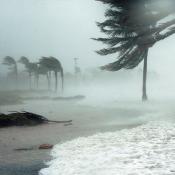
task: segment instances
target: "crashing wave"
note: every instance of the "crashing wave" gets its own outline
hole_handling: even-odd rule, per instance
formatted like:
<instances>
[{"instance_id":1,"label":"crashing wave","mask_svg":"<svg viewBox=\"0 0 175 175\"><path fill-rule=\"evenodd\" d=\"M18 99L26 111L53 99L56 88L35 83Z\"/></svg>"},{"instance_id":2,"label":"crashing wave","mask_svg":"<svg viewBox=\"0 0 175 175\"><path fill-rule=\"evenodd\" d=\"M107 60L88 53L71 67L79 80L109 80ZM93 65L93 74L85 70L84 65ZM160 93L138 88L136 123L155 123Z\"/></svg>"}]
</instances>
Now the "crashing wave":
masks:
<instances>
[{"instance_id":1,"label":"crashing wave","mask_svg":"<svg viewBox=\"0 0 175 175\"><path fill-rule=\"evenodd\" d=\"M48 168L43 169L38 173L41 175L152 175L150 174L159 175L168 175L175 174L175 124L163 122L153 122L138 127L133 129L127 129L120 131L96 134L96 135L88 137L80 138L61 144L56 145L52 151L51 155L52 155L54 159L48 163Z\"/></svg>"}]
</instances>

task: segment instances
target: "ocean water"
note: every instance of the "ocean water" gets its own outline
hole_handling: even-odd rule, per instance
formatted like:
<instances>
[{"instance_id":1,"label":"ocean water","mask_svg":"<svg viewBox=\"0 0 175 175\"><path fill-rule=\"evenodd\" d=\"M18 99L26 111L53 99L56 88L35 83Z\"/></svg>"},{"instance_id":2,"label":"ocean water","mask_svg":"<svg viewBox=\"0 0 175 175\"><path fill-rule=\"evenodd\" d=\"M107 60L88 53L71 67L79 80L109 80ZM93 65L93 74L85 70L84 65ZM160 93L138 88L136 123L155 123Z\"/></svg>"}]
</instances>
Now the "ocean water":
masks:
<instances>
[{"instance_id":1,"label":"ocean water","mask_svg":"<svg viewBox=\"0 0 175 175\"><path fill-rule=\"evenodd\" d=\"M91 136L83 137L79 137L70 141L67 141L56 145L51 152L52 160L46 164L48 168L41 169L38 175L175 175L175 117L174 100L160 100L156 101L152 100L146 103L141 103L135 100L125 101L126 100L103 102L102 98L98 97L95 102L90 99L87 99L79 104L81 106L94 106L95 108L99 108L105 106L107 107L108 111L106 110L102 119L106 117L109 119L102 123L105 127L114 125L119 123L123 125L123 129L121 130L116 129L109 132L99 132ZM112 113L114 120L110 120L110 110ZM129 124L133 124L133 127L129 128Z\"/></svg>"},{"instance_id":2,"label":"ocean water","mask_svg":"<svg viewBox=\"0 0 175 175\"><path fill-rule=\"evenodd\" d=\"M87 97L81 101L52 101L54 100L26 101L24 104L12 106L5 106L1 107L1 112L16 111L31 111L45 116L52 120L73 120L73 125L68 126L53 124L34 127L26 127L22 128L14 127L1 129L0 135L1 141L0 148L0 164L4 167L3 172L7 175L4 164L8 164L12 165L15 163L20 164L25 161L28 166L32 163L39 159L39 163L53 159L46 164L46 168L40 170L40 172L31 170L28 174L53 175L112 175L117 173L117 175L149 175L147 174L162 175L175 174L173 166L174 162L174 140L175 102L173 99L155 99L151 96L149 102L141 103L139 93L136 97L134 92L124 91L120 92L115 89L111 89L102 87L96 88L88 88L75 92L70 92L67 96L82 94ZM49 155L44 156L44 152L37 151L29 152L24 152L18 153L13 150L16 148L35 146L44 143L50 143L56 145ZM20 174L21 169L12 167L11 174Z\"/></svg>"},{"instance_id":3,"label":"ocean water","mask_svg":"<svg viewBox=\"0 0 175 175\"><path fill-rule=\"evenodd\" d=\"M120 131L112 132L101 133L88 137L83 137L70 141L55 146L51 153L53 160L47 163L48 168L42 169L39 173L39 175L108 175L168 175L175 175L175 123L168 121L152 121L132 129L125 129Z\"/></svg>"}]
</instances>

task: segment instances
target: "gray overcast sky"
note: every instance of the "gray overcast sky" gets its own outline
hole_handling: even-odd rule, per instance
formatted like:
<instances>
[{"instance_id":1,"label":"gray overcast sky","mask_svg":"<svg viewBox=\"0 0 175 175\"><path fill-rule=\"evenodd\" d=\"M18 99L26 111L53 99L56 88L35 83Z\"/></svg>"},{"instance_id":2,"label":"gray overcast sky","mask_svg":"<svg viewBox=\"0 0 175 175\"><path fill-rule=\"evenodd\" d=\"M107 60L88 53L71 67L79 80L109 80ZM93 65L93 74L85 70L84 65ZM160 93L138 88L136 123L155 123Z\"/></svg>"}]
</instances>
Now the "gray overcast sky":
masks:
<instances>
[{"instance_id":1,"label":"gray overcast sky","mask_svg":"<svg viewBox=\"0 0 175 175\"><path fill-rule=\"evenodd\" d=\"M95 67L103 64L107 62L111 62L112 60L106 57L102 57L93 52L104 45L95 42L89 38L93 37L97 37L101 35L100 31L96 26L95 21L104 20L104 6L100 3L93 0L0 0L0 57L2 58L7 55L14 56L17 60L22 54L28 57L33 61L43 56L48 56L52 55L60 59L67 71L73 71L73 58L76 57L80 58L80 63L83 68L90 67ZM174 71L175 61L175 37L171 37L154 46L149 54L149 69L158 71L159 73L166 72L168 73Z\"/></svg>"},{"instance_id":2,"label":"gray overcast sky","mask_svg":"<svg viewBox=\"0 0 175 175\"><path fill-rule=\"evenodd\" d=\"M64 66L71 71L73 64L73 58L76 57L80 58L80 63L84 67L100 64L107 60L93 52L95 50L99 48L99 44L89 38L94 37L100 34L99 30L96 26L95 22L103 18L104 8L101 3L98 3L93 0L23 0L0 0L0 36L1 40L0 47L0 56L10 55L16 58L20 57L21 55L25 55L33 60L42 56L48 56L52 55L58 57L62 61Z\"/></svg>"}]
</instances>

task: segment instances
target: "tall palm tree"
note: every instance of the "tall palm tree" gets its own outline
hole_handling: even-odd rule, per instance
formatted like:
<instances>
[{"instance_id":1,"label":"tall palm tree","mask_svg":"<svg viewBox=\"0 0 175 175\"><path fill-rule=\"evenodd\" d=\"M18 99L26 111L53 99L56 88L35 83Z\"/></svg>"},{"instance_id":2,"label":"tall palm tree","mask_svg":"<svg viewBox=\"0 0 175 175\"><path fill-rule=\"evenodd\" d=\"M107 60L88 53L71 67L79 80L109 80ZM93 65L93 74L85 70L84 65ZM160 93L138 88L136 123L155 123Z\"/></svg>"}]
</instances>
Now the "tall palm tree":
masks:
<instances>
[{"instance_id":1,"label":"tall palm tree","mask_svg":"<svg viewBox=\"0 0 175 175\"><path fill-rule=\"evenodd\" d=\"M113 71L117 71L121 69L132 69L136 67L144 59L143 74L143 90L142 99L143 101L147 100L146 88L147 72L147 60L148 52L149 48L153 46L157 42L175 33L175 27L172 26L175 24L175 18L169 21L164 23L160 23L161 20L166 18L170 14L175 13L175 8L164 8L162 9L158 8L162 0L155 1L153 0L97 0L109 5L109 10L108 8L105 14L107 19L103 22L97 23L101 30L103 32L109 36L106 38L97 38L96 40L100 41L108 45L108 48L102 49L96 52L101 55L105 55L119 53L118 60L102 67L102 69ZM175 7L175 1L167 0L172 7ZM168 29L165 33L161 33L166 29Z\"/></svg>"},{"instance_id":2,"label":"tall palm tree","mask_svg":"<svg viewBox=\"0 0 175 175\"><path fill-rule=\"evenodd\" d=\"M37 85L38 88L38 67L37 63L31 63L27 57L23 56L22 56L19 61L20 63L24 65L29 75L29 78L30 90L32 87L31 83L32 79L32 74L34 77L35 81Z\"/></svg>"},{"instance_id":3,"label":"tall palm tree","mask_svg":"<svg viewBox=\"0 0 175 175\"><path fill-rule=\"evenodd\" d=\"M48 86L48 90L50 90L50 78L49 73L47 67L46 67L43 65L39 64L38 67L38 82L39 80L40 75L45 75L47 78Z\"/></svg>"},{"instance_id":4,"label":"tall palm tree","mask_svg":"<svg viewBox=\"0 0 175 175\"><path fill-rule=\"evenodd\" d=\"M14 58L9 56L6 56L3 60L2 64L7 65L8 66L11 71L12 69L12 73L14 73L15 77L16 84L18 84L18 73L17 64Z\"/></svg>"},{"instance_id":5,"label":"tall palm tree","mask_svg":"<svg viewBox=\"0 0 175 175\"><path fill-rule=\"evenodd\" d=\"M64 89L64 77L63 68L60 61L54 57L42 57L39 61L39 65L44 66L46 68L47 68L49 75L49 80L50 78L51 72L54 72L55 78L55 91L57 91L58 85L58 72L60 72L62 84L62 92Z\"/></svg>"}]
</instances>

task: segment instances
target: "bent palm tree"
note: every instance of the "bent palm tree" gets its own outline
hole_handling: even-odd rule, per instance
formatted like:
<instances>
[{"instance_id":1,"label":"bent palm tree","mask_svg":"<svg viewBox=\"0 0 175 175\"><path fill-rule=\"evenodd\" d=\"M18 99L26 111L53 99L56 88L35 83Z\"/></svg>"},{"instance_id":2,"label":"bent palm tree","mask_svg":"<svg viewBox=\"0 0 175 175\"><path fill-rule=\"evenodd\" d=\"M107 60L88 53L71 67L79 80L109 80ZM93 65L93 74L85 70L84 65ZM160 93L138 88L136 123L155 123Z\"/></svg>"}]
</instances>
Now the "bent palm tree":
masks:
<instances>
[{"instance_id":1,"label":"bent palm tree","mask_svg":"<svg viewBox=\"0 0 175 175\"><path fill-rule=\"evenodd\" d=\"M39 65L44 67L47 68L49 75L52 75L51 74L51 72L54 72L55 76L55 91L57 91L58 85L58 73L59 71L61 75L62 87L62 92L64 89L64 77L63 68L60 61L54 57L42 57L39 61ZM50 76L49 76L49 77L50 80Z\"/></svg>"},{"instance_id":2,"label":"bent palm tree","mask_svg":"<svg viewBox=\"0 0 175 175\"><path fill-rule=\"evenodd\" d=\"M20 63L24 65L29 75L29 79L30 89L32 87L31 84L32 75L34 75L35 81L37 85L38 88L38 67L37 63L32 63L28 61L30 60L26 57L22 56L19 61Z\"/></svg>"},{"instance_id":3,"label":"bent palm tree","mask_svg":"<svg viewBox=\"0 0 175 175\"><path fill-rule=\"evenodd\" d=\"M17 64L14 58L10 57L11 56L7 56L3 59L3 63L1 63L10 67L8 68L12 70L12 73L14 73L16 82L17 85L18 83L18 73Z\"/></svg>"},{"instance_id":4,"label":"bent palm tree","mask_svg":"<svg viewBox=\"0 0 175 175\"><path fill-rule=\"evenodd\" d=\"M50 90L50 80L49 73L47 67L46 67L43 65L39 64L38 67L38 72L37 70L38 74L38 82L39 80L40 75L46 75L48 83L48 90Z\"/></svg>"},{"instance_id":5,"label":"bent palm tree","mask_svg":"<svg viewBox=\"0 0 175 175\"><path fill-rule=\"evenodd\" d=\"M164 9L160 9L159 6L162 0L157 1L147 0L97 0L109 5L111 7L106 11L105 15L107 18L103 23L97 23L101 30L103 32L109 36L108 38L97 38L96 40L100 41L108 45L109 47L101 50L96 53L103 55L113 54L119 52L118 60L102 67L102 69L113 71L117 71L121 69L132 69L136 67L144 59L143 76L143 88L142 101L147 100L146 88L147 70L147 60L148 52L149 48L159 41L162 40L175 33L175 27L173 26L175 23L175 19L171 19L169 22L161 23L161 20L164 19L171 14L175 13L175 5L173 0L166 0L166 2L171 8L165 7Z\"/></svg>"}]
</instances>

